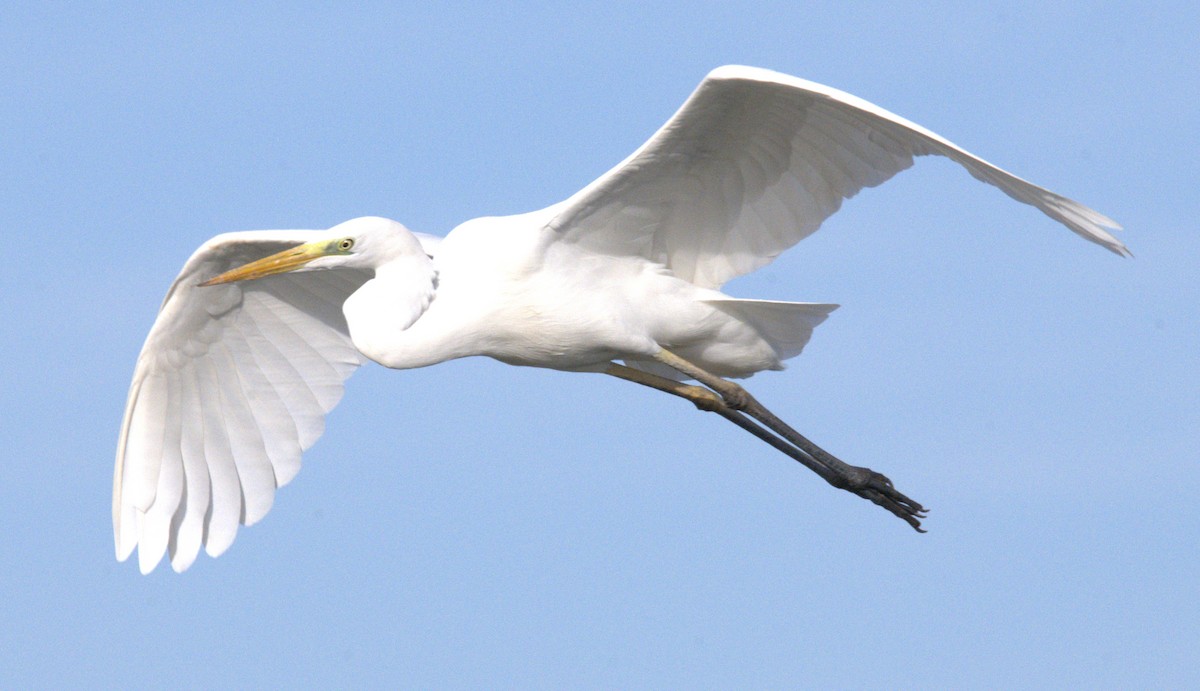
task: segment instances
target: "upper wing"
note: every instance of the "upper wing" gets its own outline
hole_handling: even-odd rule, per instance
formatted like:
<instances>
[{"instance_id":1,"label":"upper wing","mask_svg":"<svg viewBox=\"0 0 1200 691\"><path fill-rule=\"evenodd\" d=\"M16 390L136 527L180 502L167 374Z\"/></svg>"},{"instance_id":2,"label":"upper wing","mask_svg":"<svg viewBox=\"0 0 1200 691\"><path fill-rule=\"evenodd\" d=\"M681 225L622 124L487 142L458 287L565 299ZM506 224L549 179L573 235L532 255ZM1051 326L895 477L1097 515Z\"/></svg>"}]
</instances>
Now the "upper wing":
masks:
<instances>
[{"instance_id":1,"label":"upper wing","mask_svg":"<svg viewBox=\"0 0 1200 691\"><path fill-rule=\"evenodd\" d=\"M625 161L558 206L549 225L564 238L603 252L643 256L667 266L678 276L704 287L718 287L728 280L767 264L784 250L810 234L847 199L865 187L878 185L912 164L913 156L939 154L961 164L976 178L1000 188L1013 199L1035 206L1079 235L1119 254L1128 254L1125 246L1105 229L1120 229L1114 221L1080 204L1018 178L965 151L932 132L852 95L812 82L757 68L731 66L715 69L668 122Z\"/></svg>"},{"instance_id":2,"label":"upper wing","mask_svg":"<svg viewBox=\"0 0 1200 691\"><path fill-rule=\"evenodd\" d=\"M344 380L364 361L349 339L342 308L345 299L371 277L366 271L338 270L285 274L243 283L198 288L197 283L232 268L317 238L319 231L257 231L220 235L201 246L186 264L169 291L137 361L118 444L114 478L113 516L117 558L124 561L138 545L140 569L146 574L155 567L169 546L172 567L180 572L192 564L202 543L213 557L232 544L239 522L249 525L261 518L272 505L275 488L289 482L299 469L301 452L315 442L324 429L323 417L342 397Z\"/></svg>"}]
</instances>

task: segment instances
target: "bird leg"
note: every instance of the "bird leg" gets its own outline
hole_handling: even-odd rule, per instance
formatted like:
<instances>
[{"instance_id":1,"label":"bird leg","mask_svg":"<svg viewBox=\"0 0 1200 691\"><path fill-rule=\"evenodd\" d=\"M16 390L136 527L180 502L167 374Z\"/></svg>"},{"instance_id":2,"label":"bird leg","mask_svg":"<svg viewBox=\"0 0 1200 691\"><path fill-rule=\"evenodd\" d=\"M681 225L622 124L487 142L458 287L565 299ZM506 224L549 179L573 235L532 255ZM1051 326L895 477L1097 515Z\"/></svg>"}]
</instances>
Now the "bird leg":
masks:
<instances>
[{"instance_id":1,"label":"bird leg","mask_svg":"<svg viewBox=\"0 0 1200 691\"><path fill-rule=\"evenodd\" d=\"M707 412L715 412L745 430L801 463L832 484L837 478L827 467L754 422L744 414L728 406L722 398L711 390L701 386L689 385L651 373L612 363L604 370L607 374L681 397L691 402L700 410Z\"/></svg>"},{"instance_id":2,"label":"bird leg","mask_svg":"<svg viewBox=\"0 0 1200 691\"><path fill-rule=\"evenodd\" d=\"M909 523L913 528L921 532L920 523L926 512L923 506L895 489L891 481L885 476L872 470L844 463L790 427L755 399L740 385L717 376L666 350L661 350L656 357L658 361L703 384L699 386L688 385L666 378L613 364L607 373L685 398L702 410L716 412L815 472L833 486L848 491L873 502ZM719 394L721 405L715 405Z\"/></svg>"}]
</instances>

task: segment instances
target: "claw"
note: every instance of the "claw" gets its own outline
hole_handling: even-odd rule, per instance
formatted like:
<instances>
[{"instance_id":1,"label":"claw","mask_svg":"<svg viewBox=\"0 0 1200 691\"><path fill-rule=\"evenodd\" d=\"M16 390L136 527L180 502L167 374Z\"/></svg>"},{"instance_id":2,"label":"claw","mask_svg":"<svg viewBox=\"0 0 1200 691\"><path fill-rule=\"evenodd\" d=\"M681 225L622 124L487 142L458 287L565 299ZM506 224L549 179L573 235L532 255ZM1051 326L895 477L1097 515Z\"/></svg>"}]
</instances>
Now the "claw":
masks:
<instances>
[{"instance_id":1,"label":"claw","mask_svg":"<svg viewBox=\"0 0 1200 691\"><path fill-rule=\"evenodd\" d=\"M920 520L926 517L927 511L922 505L896 490L885 476L866 469L860 469L870 474L863 486L857 488L847 487L849 491L869 500L892 513L906 522L917 531L922 533L926 532L921 526ZM855 473L857 479L861 479L861 474Z\"/></svg>"}]
</instances>

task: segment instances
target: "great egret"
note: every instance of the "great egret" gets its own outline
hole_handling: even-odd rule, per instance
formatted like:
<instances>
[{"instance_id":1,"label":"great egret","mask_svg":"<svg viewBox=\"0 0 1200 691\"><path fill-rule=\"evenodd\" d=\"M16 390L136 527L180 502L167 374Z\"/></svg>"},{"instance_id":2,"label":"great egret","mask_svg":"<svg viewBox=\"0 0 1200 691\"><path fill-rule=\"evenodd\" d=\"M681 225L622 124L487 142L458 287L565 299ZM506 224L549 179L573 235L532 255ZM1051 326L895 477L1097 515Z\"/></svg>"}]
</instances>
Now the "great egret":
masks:
<instances>
[{"instance_id":1,"label":"great egret","mask_svg":"<svg viewBox=\"0 0 1200 691\"><path fill-rule=\"evenodd\" d=\"M323 432L323 417L341 398L344 380L366 359L400 370L478 354L516 365L605 373L679 396L736 424L815 471L831 484L873 501L919 529L924 510L879 473L845 464L802 437L729 379L783 367L836 305L736 299L718 291L723 282L761 267L816 229L846 199L910 166L915 155L943 155L1016 200L1033 205L1077 234L1120 255L1128 250L1106 230L1120 227L1106 216L992 166L939 136L866 101L825 86L763 69L729 66L711 72L677 113L629 158L565 201L531 214L469 220L440 241L383 218L358 218L324 231L255 231L219 235L197 249L171 287L137 361L117 450L113 510L117 559L125 560L138 545L141 572L152 571L168 548L173 569L188 569L202 545L214 558L230 547L240 523L250 525L267 513L277 488L296 476L302 454Z\"/></svg>"}]
</instances>

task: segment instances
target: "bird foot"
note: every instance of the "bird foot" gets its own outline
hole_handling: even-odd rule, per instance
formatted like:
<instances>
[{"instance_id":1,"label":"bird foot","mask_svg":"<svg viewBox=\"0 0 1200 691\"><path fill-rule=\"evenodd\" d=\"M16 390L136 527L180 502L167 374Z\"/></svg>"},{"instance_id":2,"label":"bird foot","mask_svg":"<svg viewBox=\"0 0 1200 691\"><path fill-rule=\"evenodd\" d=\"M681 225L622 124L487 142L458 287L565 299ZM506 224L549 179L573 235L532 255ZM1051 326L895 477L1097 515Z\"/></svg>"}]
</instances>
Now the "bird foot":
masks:
<instances>
[{"instance_id":1,"label":"bird foot","mask_svg":"<svg viewBox=\"0 0 1200 691\"><path fill-rule=\"evenodd\" d=\"M920 521L926 517L927 509L897 490L889 478L868 468L849 466L848 471L835 482L831 482L834 486L847 490L880 506L902 519L919 532L926 532L921 526Z\"/></svg>"}]
</instances>

